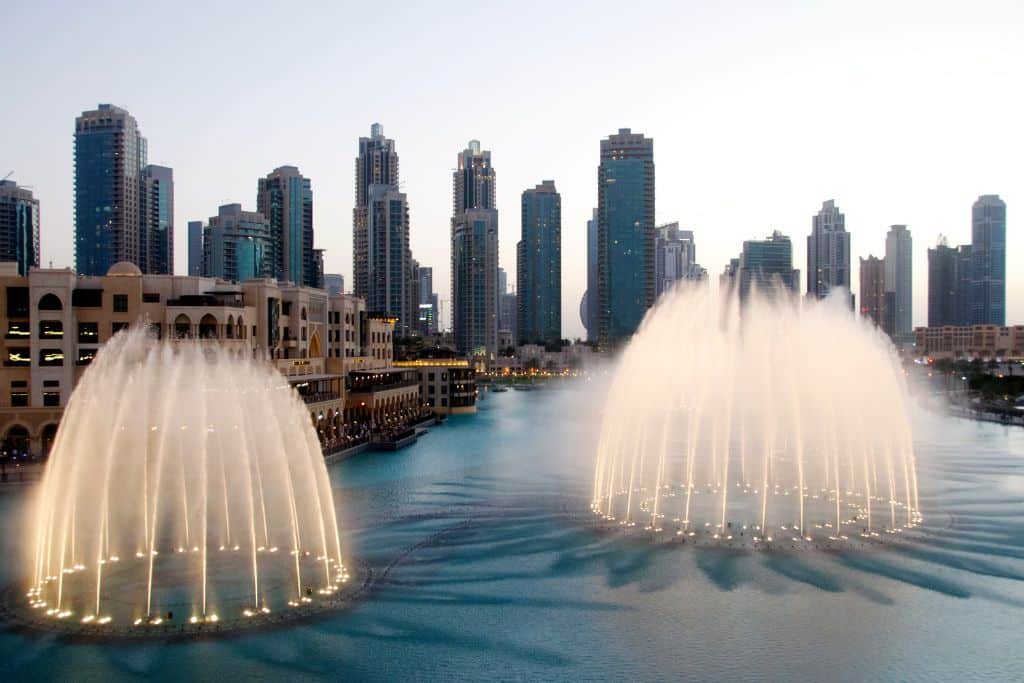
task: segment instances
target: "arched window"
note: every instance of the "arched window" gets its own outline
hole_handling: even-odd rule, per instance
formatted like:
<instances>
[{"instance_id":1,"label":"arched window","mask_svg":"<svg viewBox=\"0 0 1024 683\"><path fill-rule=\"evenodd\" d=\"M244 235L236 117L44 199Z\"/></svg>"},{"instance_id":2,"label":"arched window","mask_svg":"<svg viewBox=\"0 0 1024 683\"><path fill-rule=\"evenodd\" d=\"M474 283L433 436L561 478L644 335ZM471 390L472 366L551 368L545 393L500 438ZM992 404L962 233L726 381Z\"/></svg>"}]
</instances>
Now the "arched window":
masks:
<instances>
[{"instance_id":1,"label":"arched window","mask_svg":"<svg viewBox=\"0 0 1024 683\"><path fill-rule=\"evenodd\" d=\"M46 293L40 300L38 306L38 310L57 311L64 309L61 300L54 293Z\"/></svg>"},{"instance_id":2,"label":"arched window","mask_svg":"<svg viewBox=\"0 0 1024 683\"><path fill-rule=\"evenodd\" d=\"M8 430L0 447L0 456L9 457L27 453L29 445L30 437L28 429L21 424L15 424Z\"/></svg>"},{"instance_id":3,"label":"arched window","mask_svg":"<svg viewBox=\"0 0 1024 683\"><path fill-rule=\"evenodd\" d=\"M201 319L199 325L199 338L204 339L210 339L217 338L217 322L215 317L210 314L206 314Z\"/></svg>"},{"instance_id":4,"label":"arched window","mask_svg":"<svg viewBox=\"0 0 1024 683\"><path fill-rule=\"evenodd\" d=\"M42 456L47 457L54 443L58 429L58 425L54 423L50 423L45 426L41 432L42 450Z\"/></svg>"},{"instance_id":5,"label":"arched window","mask_svg":"<svg viewBox=\"0 0 1024 683\"><path fill-rule=\"evenodd\" d=\"M225 335L227 339L235 339L235 330L234 319L232 315L229 315L227 323L225 327Z\"/></svg>"},{"instance_id":6,"label":"arched window","mask_svg":"<svg viewBox=\"0 0 1024 683\"><path fill-rule=\"evenodd\" d=\"M307 319L307 309L303 306L300 311L300 317L302 321L306 321Z\"/></svg>"},{"instance_id":7,"label":"arched window","mask_svg":"<svg viewBox=\"0 0 1024 683\"><path fill-rule=\"evenodd\" d=\"M241 339L246 339L246 330L244 324L243 319L240 315L236 322L236 338Z\"/></svg>"},{"instance_id":8,"label":"arched window","mask_svg":"<svg viewBox=\"0 0 1024 683\"><path fill-rule=\"evenodd\" d=\"M179 339L186 339L192 337L192 326L190 318L184 314L180 314L174 321L174 338Z\"/></svg>"}]
</instances>

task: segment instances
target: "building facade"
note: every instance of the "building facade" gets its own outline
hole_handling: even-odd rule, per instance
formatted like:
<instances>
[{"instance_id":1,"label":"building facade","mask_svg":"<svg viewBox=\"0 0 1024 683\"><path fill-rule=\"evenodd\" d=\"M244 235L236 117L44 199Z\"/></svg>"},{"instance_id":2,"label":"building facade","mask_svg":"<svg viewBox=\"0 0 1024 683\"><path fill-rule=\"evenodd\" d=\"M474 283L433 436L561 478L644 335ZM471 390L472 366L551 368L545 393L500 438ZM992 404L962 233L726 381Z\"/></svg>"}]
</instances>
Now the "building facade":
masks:
<instances>
[{"instance_id":1,"label":"building facade","mask_svg":"<svg viewBox=\"0 0 1024 683\"><path fill-rule=\"evenodd\" d=\"M895 342L902 343L912 343L914 336L912 321L912 235L905 225L892 225L886 237L885 272L885 289L892 303L891 318L891 324L887 331Z\"/></svg>"},{"instance_id":2,"label":"building facade","mask_svg":"<svg viewBox=\"0 0 1024 683\"><path fill-rule=\"evenodd\" d=\"M604 346L616 345L626 340L635 332L647 311L654 304L656 292L654 258L655 228L655 168L653 154L653 140L626 128L601 141L598 180L598 340Z\"/></svg>"},{"instance_id":3,"label":"building facade","mask_svg":"<svg viewBox=\"0 0 1024 683\"><path fill-rule=\"evenodd\" d=\"M139 259L138 264L143 273L152 274L174 274L174 213L173 170L167 167L147 164L142 170L140 183L139 202L140 228L139 237Z\"/></svg>"},{"instance_id":4,"label":"building facade","mask_svg":"<svg viewBox=\"0 0 1024 683\"><path fill-rule=\"evenodd\" d=\"M310 179L303 177L296 166L281 166L258 180L257 197L257 210L269 221L274 247L273 261L274 267L273 276L278 279L313 288L322 288L322 257L314 251L313 198Z\"/></svg>"},{"instance_id":5,"label":"building facade","mask_svg":"<svg viewBox=\"0 0 1024 683\"><path fill-rule=\"evenodd\" d=\"M941 237L935 248L928 249L928 327L956 326L963 323L961 312L958 308L958 299L957 295L959 284L958 270L959 260L958 249L951 246Z\"/></svg>"},{"instance_id":6,"label":"building facade","mask_svg":"<svg viewBox=\"0 0 1024 683\"><path fill-rule=\"evenodd\" d=\"M967 326L920 327L915 329L915 351L917 355L937 359L941 358L960 359L988 359L1015 360L1024 359L1024 326L971 325Z\"/></svg>"},{"instance_id":7,"label":"building facade","mask_svg":"<svg viewBox=\"0 0 1024 683\"><path fill-rule=\"evenodd\" d=\"M40 214L39 201L33 197L32 190L20 187L13 180L0 180L0 261L16 263L20 274L26 275L31 267L39 267L40 249Z\"/></svg>"},{"instance_id":8,"label":"building facade","mask_svg":"<svg viewBox=\"0 0 1024 683\"><path fill-rule=\"evenodd\" d=\"M201 221L189 221L187 225L188 253L188 275L194 277L203 276L203 256L204 250L203 240L204 226Z\"/></svg>"},{"instance_id":9,"label":"building facade","mask_svg":"<svg viewBox=\"0 0 1024 683\"><path fill-rule=\"evenodd\" d=\"M797 293L799 286L799 270L793 270L792 245L789 237L776 230L772 235L763 240L749 240L744 242L742 252L738 262L738 270L732 272L737 281L740 301L745 303L755 290L770 298L780 292Z\"/></svg>"},{"instance_id":10,"label":"building facade","mask_svg":"<svg viewBox=\"0 0 1024 683\"><path fill-rule=\"evenodd\" d=\"M204 232L203 243L203 257L201 274L206 277L213 277L238 282L256 278L272 277L274 270L275 245L270 222L261 212L243 211L240 204L230 204L219 207L218 215L210 218Z\"/></svg>"},{"instance_id":11,"label":"building facade","mask_svg":"<svg viewBox=\"0 0 1024 683\"><path fill-rule=\"evenodd\" d=\"M76 271L83 275L104 275L114 263L123 262L140 263L140 234L143 223L140 208L142 170L147 164L147 142L140 132L135 118L125 110L109 104L99 104L97 109L83 112L75 121L74 149L74 203Z\"/></svg>"},{"instance_id":12,"label":"building facade","mask_svg":"<svg viewBox=\"0 0 1024 683\"><path fill-rule=\"evenodd\" d=\"M852 304L850 273L850 235L845 228L845 217L835 205L834 200L824 201L822 208L812 219L812 232L807 239L807 290L808 296L819 299L826 297L834 289L843 289Z\"/></svg>"},{"instance_id":13,"label":"building facade","mask_svg":"<svg viewBox=\"0 0 1024 683\"><path fill-rule=\"evenodd\" d=\"M453 174L453 216L451 224L452 292L451 302L453 336L458 352L463 355L494 357L497 347L499 293L498 288L498 214L495 201L496 172L492 165L490 151L482 150L479 141L472 140L458 156L457 167Z\"/></svg>"},{"instance_id":14,"label":"building facade","mask_svg":"<svg viewBox=\"0 0 1024 683\"><path fill-rule=\"evenodd\" d=\"M1006 299L1006 204L996 195L983 195L972 205L972 222L970 312L970 320L973 325L983 324L1001 326L1005 324Z\"/></svg>"},{"instance_id":15,"label":"building facade","mask_svg":"<svg viewBox=\"0 0 1024 683\"><path fill-rule=\"evenodd\" d=\"M521 198L521 238L517 246L517 314L516 337L520 343L536 342L555 343L561 339L561 198L555 187L554 181L546 180L534 188L524 191Z\"/></svg>"},{"instance_id":16,"label":"building facade","mask_svg":"<svg viewBox=\"0 0 1024 683\"><path fill-rule=\"evenodd\" d=\"M870 319L875 326L885 329L886 319L886 275L887 257L883 260L869 254L868 259L860 258L860 311L861 315Z\"/></svg>"},{"instance_id":17,"label":"building facade","mask_svg":"<svg viewBox=\"0 0 1024 683\"><path fill-rule=\"evenodd\" d=\"M587 221L587 287L581 302L581 319L587 334L587 341L596 342L598 338L599 322L599 296L598 292L599 272L599 230L598 209L594 208L591 219Z\"/></svg>"},{"instance_id":18,"label":"building facade","mask_svg":"<svg viewBox=\"0 0 1024 683\"><path fill-rule=\"evenodd\" d=\"M324 287L329 296L344 293L344 277L340 274L324 274Z\"/></svg>"}]
</instances>

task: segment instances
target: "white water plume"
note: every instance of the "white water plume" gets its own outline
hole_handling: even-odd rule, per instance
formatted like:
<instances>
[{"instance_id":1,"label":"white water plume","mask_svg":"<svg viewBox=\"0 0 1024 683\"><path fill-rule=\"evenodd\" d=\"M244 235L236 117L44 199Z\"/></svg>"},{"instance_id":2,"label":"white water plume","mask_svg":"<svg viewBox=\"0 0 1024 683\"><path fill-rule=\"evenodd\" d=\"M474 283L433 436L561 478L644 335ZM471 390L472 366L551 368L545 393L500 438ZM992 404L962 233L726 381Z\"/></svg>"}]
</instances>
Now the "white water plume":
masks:
<instances>
[{"instance_id":1,"label":"white water plume","mask_svg":"<svg viewBox=\"0 0 1024 683\"><path fill-rule=\"evenodd\" d=\"M735 297L718 296L707 287L691 286L668 292L648 316L618 362L602 418L591 508L609 525L708 542L831 544L899 533L920 521L915 465L903 370L892 346L881 333L836 300L802 302L782 292L754 293L742 306Z\"/></svg>"}]
</instances>

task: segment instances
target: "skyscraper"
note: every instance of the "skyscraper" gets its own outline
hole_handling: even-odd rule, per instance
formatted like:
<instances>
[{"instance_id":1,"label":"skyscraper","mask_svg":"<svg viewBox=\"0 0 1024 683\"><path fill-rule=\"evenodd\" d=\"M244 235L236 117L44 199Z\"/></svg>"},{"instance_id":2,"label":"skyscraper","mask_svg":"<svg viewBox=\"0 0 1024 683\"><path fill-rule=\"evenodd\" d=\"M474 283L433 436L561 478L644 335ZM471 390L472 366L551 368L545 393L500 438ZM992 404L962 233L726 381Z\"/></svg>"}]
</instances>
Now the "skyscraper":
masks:
<instances>
[{"instance_id":1,"label":"skyscraper","mask_svg":"<svg viewBox=\"0 0 1024 683\"><path fill-rule=\"evenodd\" d=\"M743 243L743 249L738 264L739 296L741 302L745 302L749 297L752 290L756 290L768 296L774 296L779 290L788 290L795 294L799 287L799 271L792 268L792 245L789 237L777 230L764 240L748 240Z\"/></svg>"},{"instance_id":2,"label":"skyscraper","mask_svg":"<svg viewBox=\"0 0 1024 683\"><path fill-rule=\"evenodd\" d=\"M596 342L598 338L599 300L598 288L599 256L599 230L598 209L594 208L592 214L592 218L587 221L587 287L581 305L581 316L583 324L587 332L587 341Z\"/></svg>"},{"instance_id":3,"label":"skyscraper","mask_svg":"<svg viewBox=\"0 0 1024 683\"><path fill-rule=\"evenodd\" d=\"M892 225L886 237L885 272L885 290L893 304L892 310L887 313L891 316L891 328L886 330L897 343L913 343L912 308L912 237L905 225Z\"/></svg>"},{"instance_id":4,"label":"skyscraper","mask_svg":"<svg viewBox=\"0 0 1024 683\"><path fill-rule=\"evenodd\" d=\"M1006 288L1006 204L996 195L981 195L972 208L972 240L970 310L972 324L991 324L1001 326L1005 324Z\"/></svg>"},{"instance_id":5,"label":"skyscraper","mask_svg":"<svg viewBox=\"0 0 1024 683\"><path fill-rule=\"evenodd\" d=\"M860 314L869 318L876 326L884 329L886 313L886 292L888 256L883 260L869 254L868 259L860 258Z\"/></svg>"},{"instance_id":6,"label":"skyscraper","mask_svg":"<svg viewBox=\"0 0 1024 683\"><path fill-rule=\"evenodd\" d=\"M39 266L40 254L39 250L40 230L39 203L30 189L21 187L11 180L0 180L0 261L17 262L19 275L27 275L29 268Z\"/></svg>"},{"instance_id":7,"label":"skyscraper","mask_svg":"<svg viewBox=\"0 0 1024 683\"><path fill-rule=\"evenodd\" d=\"M81 275L105 275L110 266L122 260L140 265L140 236L142 224L140 214L141 174L147 158L147 145L139 130L135 118L125 110L109 104L100 104L97 109L83 112L75 121L74 158L74 198L76 270Z\"/></svg>"},{"instance_id":8,"label":"skyscraper","mask_svg":"<svg viewBox=\"0 0 1024 683\"><path fill-rule=\"evenodd\" d=\"M438 299L433 287L432 267L426 266L419 266L418 271L419 286L418 315L418 326L420 334L424 336L438 334Z\"/></svg>"},{"instance_id":9,"label":"skyscraper","mask_svg":"<svg viewBox=\"0 0 1024 683\"><path fill-rule=\"evenodd\" d=\"M322 277L314 251L313 198L310 179L303 177L296 166L281 166L258 180L257 211L269 220L274 244L274 277L309 287L322 288Z\"/></svg>"},{"instance_id":10,"label":"skyscraper","mask_svg":"<svg viewBox=\"0 0 1024 683\"><path fill-rule=\"evenodd\" d=\"M454 340L458 351L464 354L493 356L496 352L498 319L498 215L495 205L495 189L496 173L491 164L491 152L481 150L479 141L471 140L465 150L459 153L457 168L453 174L453 213L451 233L452 245L452 323Z\"/></svg>"},{"instance_id":11,"label":"skyscraper","mask_svg":"<svg viewBox=\"0 0 1024 683\"><path fill-rule=\"evenodd\" d=\"M396 337L404 337L417 330L419 315L417 289L409 240L409 209L406 195L399 191L399 160L394 141L385 137L381 123L373 123L369 137L361 137L355 164L356 173L355 202L353 213L353 241L354 293L366 300L368 310L387 313L398 318L395 330Z\"/></svg>"},{"instance_id":12,"label":"skyscraper","mask_svg":"<svg viewBox=\"0 0 1024 683\"><path fill-rule=\"evenodd\" d=\"M140 225L139 258L138 265L144 274L174 274L174 234L173 215L174 211L173 188L173 170L167 167L147 164L142 170L140 184L139 203Z\"/></svg>"},{"instance_id":13,"label":"skyscraper","mask_svg":"<svg viewBox=\"0 0 1024 683\"><path fill-rule=\"evenodd\" d=\"M344 275L332 273L324 275L324 287L329 296L344 293Z\"/></svg>"},{"instance_id":14,"label":"skyscraper","mask_svg":"<svg viewBox=\"0 0 1024 683\"><path fill-rule=\"evenodd\" d=\"M654 258L655 226L655 168L653 156L653 140L625 128L601 141L598 177L598 340L603 345L614 345L627 339L635 332L648 309L654 304L656 292Z\"/></svg>"},{"instance_id":15,"label":"skyscraper","mask_svg":"<svg viewBox=\"0 0 1024 683\"><path fill-rule=\"evenodd\" d=\"M812 233L808 236L807 245L808 270L807 275L807 292L809 296L820 299L825 297L835 288L844 288L852 308L852 296L850 288L850 235L845 228L845 217L835 205L834 199L824 202L821 210L812 218Z\"/></svg>"},{"instance_id":16,"label":"skyscraper","mask_svg":"<svg viewBox=\"0 0 1024 683\"><path fill-rule=\"evenodd\" d=\"M545 180L534 188L525 190L521 198L521 238L517 246L517 304L518 312L516 329L519 343L541 342L553 345L561 339L561 198L552 180Z\"/></svg>"},{"instance_id":17,"label":"skyscraper","mask_svg":"<svg viewBox=\"0 0 1024 683\"><path fill-rule=\"evenodd\" d=\"M972 292L973 250L972 245L960 245L957 249L957 280L956 301L955 305L959 322L956 324L965 326L972 324L973 317L972 310Z\"/></svg>"},{"instance_id":18,"label":"skyscraper","mask_svg":"<svg viewBox=\"0 0 1024 683\"><path fill-rule=\"evenodd\" d=\"M243 211L239 203L219 206L218 215L210 218L204 231L202 276L216 277L231 281L240 282L254 278L272 277L275 266L276 245L270 222L261 212Z\"/></svg>"},{"instance_id":19,"label":"skyscraper","mask_svg":"<svg viewBox=\"0 0 1024 683\"><path fill-rule=\"evenodd\" d=\"M957 308L958 270L958 249L949 246L945 238L940 236L939 242L934 249L928 249L928 318L927 323L929 327L937 327L962 324L960 314Z\"/></svg>"},{"instance_id":20,"label":"skyscraper","mask_svg":"<svg viewBox=\"0 0 1024 683\"><path fill-rule=\"evenodd\" d=\"M704 280L707 272L696 263L694 233L689 230L680 230L677 221L656 227L655 252L655 277L657 298L681 280Z\"/></svg>"},{"instance_id":21,"label":"skyscraper","mask_svg":"<svg viewBox=\"0 0 1024 683\"><path fill-rule=\"evenodd\" d=\"M203 271L203 235L204 227L202 221L189 221L187 226L188 230L188 276L201 276Z\"/></svg>"}]
</instances>

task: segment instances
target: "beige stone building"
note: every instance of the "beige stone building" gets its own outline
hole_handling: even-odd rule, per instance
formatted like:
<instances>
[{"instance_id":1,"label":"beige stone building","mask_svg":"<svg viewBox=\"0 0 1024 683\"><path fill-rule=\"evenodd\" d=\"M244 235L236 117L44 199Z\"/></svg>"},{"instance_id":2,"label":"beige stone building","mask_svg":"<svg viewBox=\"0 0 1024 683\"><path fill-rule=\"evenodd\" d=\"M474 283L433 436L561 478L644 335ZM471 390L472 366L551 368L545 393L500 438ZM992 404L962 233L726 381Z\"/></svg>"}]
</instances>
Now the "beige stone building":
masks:
<instances>
[{"instance_id":1,"label":"beige stone building","mask_svg":"<svg viewBox=\"0 0 1024 683\"><path fill-rule=\"evenodd\" d=\"M915 355L934 358L971 359L1024 359L1024 325L1007 326L987 325L967 326L920 327L915 329Z\"/></svg>"},{"instance_id":2,"label":"beige stone building","mask_svg":"<svg viewBox=\"0 0 1024 683\"><path fill-rule=\"evenodd\" d=\"M63 409L77 381L105 342L123 328L145 324L153 337L164 339L193 339L232 348L240 357L269 359L286 376L307 405L325 451L345 447L346 377L351 372L385 368L390 365L394 319L366 313L363 300L344 295L329 296L323 291L265 278L236 283L210 278L143 274L130 263L115 263L105 276L79 277L71 269L33 269L22 277L13 263L0 263L0 328L3 332L3 363L0 374L0 450L45 454L52 444Z\"/></svg>"}]
</instances>

